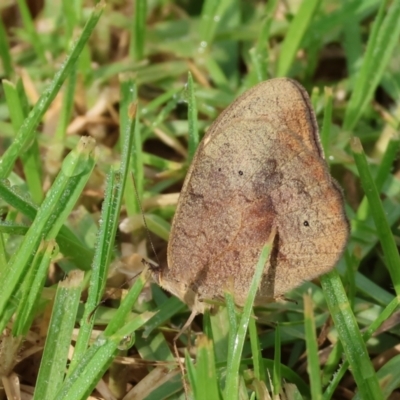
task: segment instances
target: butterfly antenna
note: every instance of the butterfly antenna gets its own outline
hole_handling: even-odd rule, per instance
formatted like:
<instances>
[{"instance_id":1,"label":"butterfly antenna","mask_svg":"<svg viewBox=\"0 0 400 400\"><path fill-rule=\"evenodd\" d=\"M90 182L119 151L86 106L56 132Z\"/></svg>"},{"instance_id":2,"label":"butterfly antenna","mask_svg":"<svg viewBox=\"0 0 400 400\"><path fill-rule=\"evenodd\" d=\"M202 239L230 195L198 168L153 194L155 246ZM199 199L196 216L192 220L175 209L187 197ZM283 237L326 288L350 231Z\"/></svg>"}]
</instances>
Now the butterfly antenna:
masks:
<instances>
[{"instance_id":1,"label":"butterfly antenna","mask_svg":"<svg viewBox=\"0 0 400 400\"><path fill-rule=\"evenodd\" d=\"M132 174L132 178L135 195L142 217L148 240L151 246L153 253L158 265L158 269L161 266L160 262L153 243L144 213L142 205L139 196L134 175ZM149 262L149 267L151 270L150 264Z\"/></svg>"}]
</instances>

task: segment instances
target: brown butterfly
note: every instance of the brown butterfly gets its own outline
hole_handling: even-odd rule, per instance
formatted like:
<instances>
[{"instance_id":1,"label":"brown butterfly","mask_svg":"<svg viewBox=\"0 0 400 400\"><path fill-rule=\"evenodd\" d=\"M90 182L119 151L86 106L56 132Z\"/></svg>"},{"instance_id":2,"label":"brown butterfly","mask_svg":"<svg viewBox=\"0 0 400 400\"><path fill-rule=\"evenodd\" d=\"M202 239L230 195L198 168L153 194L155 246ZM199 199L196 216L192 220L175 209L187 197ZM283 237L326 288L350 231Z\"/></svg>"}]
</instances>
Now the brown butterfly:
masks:
<instances>
[{"instance_id":1,"label":"brown butterfly","mask_svg":"<svg viewBox=\"0 0 400 400\"><path fill-rule=\"evenodd\" d=\"M348 239L349 225L345 215L342 191L329 172L320 142L317 123L308 95L302 86L292 79L279 78L263 82L247 91L225 110L212 125L200 143L184 183L173 222L168 247L168 265L157 270L154 274L158 283L200 313L204 310L202 300L221 298L226 290L231 290L238 305L244 304L261 250L273 229L277 232L271 254L267 263L257 297L257 303L275 299L303 283L331 270L341 255Z\"/></svg>"}]
</instances>

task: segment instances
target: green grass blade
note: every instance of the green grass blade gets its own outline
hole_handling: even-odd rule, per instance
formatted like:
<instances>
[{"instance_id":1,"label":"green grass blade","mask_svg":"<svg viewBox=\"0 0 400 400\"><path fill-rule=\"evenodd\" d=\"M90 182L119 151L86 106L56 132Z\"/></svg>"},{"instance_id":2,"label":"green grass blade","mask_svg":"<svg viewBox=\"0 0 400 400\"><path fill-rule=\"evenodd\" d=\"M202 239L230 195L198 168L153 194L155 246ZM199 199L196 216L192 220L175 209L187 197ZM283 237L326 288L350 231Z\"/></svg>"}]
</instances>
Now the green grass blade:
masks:
<instances>
[{"instance_id":1,"label":"green grass blade","mask_svg":"<svg viewBox=\"0 0 400 400\"><path fill-rule=\"evenodd\" d=\"M3 268L7 265L9 257L8 256L6 248L6 237L7 237L4 233L0 227L0 233L1 231L0 238L0 265L4 267L0 267L0 275L1 275Z\"/></svg>"},{"instance_id":2,"label":"green grass blade","mask_svg":"<svg viewBox=\"0 0 400 400\"><path fill-rule=\"evenodd\" d=\"M56 244L54 240L50 240L49 242L43 242L36 253L30 269L23 282L22 289L22 296L19 302L15 317L15 322L13 328L13 334L15 337L27 335L36 312L35 307L42 292L50 263L55 254Z\"/></svg>"},{"instance_id":3,"label":"green grass blade","mask_svg":"<svg viewBox=\"0 0 400 400\"><path fill-rule=\"evenodd\" d=\"M316 332L315 321L313 311L313 303L310 295L306 294L303 296L304 302L305 333L306 337L307 351L307 371L309 375L311 388L312 400L318 400L322 399L322 391L320 373L320 366L318 352L318 346Z\"/></svg>"},{"instance_id":4,"label":"green grass blade","mask_svg":"<svg viewBox=\"0 0 400 400\"><path fill-rule=\"evenodd\" d=\"M249 323L249 334L250 338L251 350L253 360L254 374L256 379L261 382L266 382L266 373L261 351L261 348L258 336L256 321L254 317L251 317Z\"/></svg>"},{"instance_id":5,"label":"green grass blade","mask_svg":"<svg viewBox=\"0 0 400 400\"><path fill-rule=\"evenodd\" d=\"M324 93L324 97L325 103L324 112L323 123L321 131L321 141L323 149L325 154L325 157L328 161L329 157L329 146L330 132L332 120L332 110L333 106L332 93L332 88L325 87Z\"/></svg>"},{"instance_id":6,"label":"green grass blade","mask_svg":"<svg viewBox=\"0 0 400 400\"><path fill-rule=\"evenodd\" d=\"M73 111L74 101L74 96L76 87L77 77L77 71L74 69L72 69L68 78L66 86L64 92L63 91L62 109L59 121L55 134L54 138L56 143L63 143L66 137L67 129Z\"/></svg>"},{"instance_id":7,"label":"green grass blade","mask_svg":"<svg viewBox=\"0 0 400 400\"><path fill-rule=\"evenodd\" d=\"M212 57L206 57L205 62L204 60L206 68L211 80L213 81L215 86L219 89L225 91L230 92L229 83L228 79L221 67L216 60ZM201 46L200 49L202 49Z\"/></svg>"},{"instance_id":8,"label":"green grass blade","mask_svg":"<svg viewBox=\"0 0 400 400\"><path fill-rule=\"evenodd\" d=\"M377 190L380 192L384 183L390 175L391 169L400 149L400 137L397 135L389 140L386 150L379 164L375 179L374 180ZM357 220L364 221L371 214L369 205L367 197L366 198L365 194L357 210ZM356 223L358 221L353 221Z\"/></svg>"},{"instance_id":9,"label":"green grass blade","mask_svg":"<svg viewBox=\"0 0 400 400\"><path fill-rule=\"evenodd\" d=\"M333 346L332 350L329 355L323 370L322 379L322 384L326 387L323 396L324 399L327 400L331 398L344 375L344 374L348 367L348 362L345 370L340 367L338 371L338 365L342 362L343 348L340 341L337 341Z\"/></svg>"},{"instance_id":10,"label":"green grass blade","mask_svg":"<svg viewBox=\"0 0 400 400\"><path fill-rule=\"evenodd\" d=\"M0 58L2 62L4 72L5 76L9 79L11 79L13 74L12 60L7 36L2 19L0 19Z\"/></svg>"},{"instance_id":11,"label":"green grass blade","mask_svg":"<svg viewBox=\"0 0 400 400\"><path fill-rule=\"evenodd\" d=\"M220 396L218 384L218 379L215 364L213 340L208 339L206 335L202 335L197 338L197 352L196 375L196 399L201 400L220 399Z\"/></svg>"},{"instance_id":12,"label":"green grass blade","mask_svg":"<svg viewBox=\"0 0 400 400\"><path fill-rule=\"evenodd\" d=\"M281 365L281 375L283 379L296 385L298 389L305 398L311 398L310 390L308 386L300 376L290 368L282 363ZM263 358L265 367L269 370L273 370L275 361L274 360ZM248 364L251 360L244 359L242 362Z\"/></svg>"},{"instance_id":13,"label":"green grass blade","mask_svg":"<svg viewBox=\"0 0 400 400\"><path fill-rule=\"evenodd\" d=\"M132 115L127 118L122 127L124 129L123 140L124 138L120 169L116 174L111 168L109 176L107 188L106 197L103 203L101 218L101 224L95 254L93 261L92 272L90 282L88 299L85 306L85 311L81 321L81 328L78 337L74 357L71 364L72 369L79 361L87 347L94 323L94 317L91 315L96 308L101 298L106 280L109 264L114 251L114 241L109 238L115 238L119 221L119 217L125 186L124 184L127 180L130 163L130 157L132 149L133 133L136 115ZM130 91L134 93L133 86L129 85ZM128 108L123 108L122 112L128 112Z\"/></svg>"},{"instance_id":14,"label":"green grass blade","mask_svg":"<svg viewBox=\"0 0 400 400\"><path fill-rule=\"evenodd\" d=\"M309 27L315 13L320 4L320 0L309 0L301 3L300 7L295 16L294 19L290 24L289 29L281 46L276 73L277 77L288 76L292 65L305 33Z\"/></svg>"},{"instance_id":15,"label":"green grass blade","mask_svg":"<svg viewBox=\"0 0 400 400\"><path fill-rule=\"evenodd\" d=\"M139 117L139 113L137 101L137 88L134 80L129 77L123 76L120 80L120 91L121 95L120 114L120 120L121 140L124 142L125 135L130 133L128 127L131 123L131 119L135 120L132 143L133 147L130 159L130 169L132 173L127 175L124 197L127 212L130 217L140 212L140 208L136 196L136 190L141 202L143 198L143 178L144 174L143 170L144 166L142 147L142 140L140 136Z\"/></svg>"},{"instance_id":16,"label":"green grass blade","mask_svg":"<svg viewBox=\"0 0 400 400\"><path fill-rule=\"evenodd\" d=\"M80 327L73 357L70 368L73 369L82 357L88 346L96 315L92 315L99 303L103 292L108 270L111 254L113 250L113 241L109 240L113 233L113 213L115 205L115 193L118 186L115 171L111 170L107 180L106 193L102 208L101 219L103 222L100 226L92 268L90 279L88 294L88 298L85 304L85 310L80 322Z\"/></svg>"},{"instance_id":17,"label":"green grass blade","mask_svg":"<svg viewBox=\"0 0 400 400\"><path fill-rule=\"evenodd\" d=\"M59 91L64 81L71 71L97 23L102 13L105 3L101 2L95 8L85 26L80 37L73 47L62 67L57 73L48 88L44 91L28 116L24 121L18 132L17 136L13 142L4 153L0 161L0 179L6 178L12 169L15 161L31 142L34 136L36 128L50 105Z\"/></svg>"},{"instance_id":18,"label":"green grass blade","mask_svg":"<svg viewBox=\"0 0 400 400\"><path fill-rule=\"evenodd\" d=\"M148 228L150 232L152 232L158 236L166 241L168 241L170 229L170 224L162 218L157 215L151 214L146 213L145 216L147 227Z\"/></svg>"},{"instance_id":19,"label":"green grass blade","mask_svg":"<svg viewBox=\"0 0 400 400\"><path fill-rule=\"evenodd\" d=\"M235 340L233 342L232 350L228 353L227 372L225 391L225 398L233 400L237 398L239 391L239 368L242 351L245 338L254 300L256 295L264 268L270 253L275 235L274 231L267 243L262 249L258 263L256 267L252 282L249 291L247 300L244 306L243 311L237 331Z\"/></svg>"},{"instance_id":20,"label":"green grass blade","mask_svg":"<svg viewBox=\"0 0 400 400\"><path fill-rule=\"evenodd\" d=\"M130 325L135 326L136 320L126 323L127 318L129 315L134 305L146 282L149 278L149 272L146 270L144 270L130 290L127 295L123 300L120 306L110 322L106 328L104 332L105 336L119 335L123 336L134 332ZM148 315L145 322L143 324L148 321L151 316L152 315ZM118 333L119 330L124 331Z\"/></svg>"},{"instance_id":21,"label":"green grass blade","mask_svg":"<svg viewBox=\"0 0 400 400\"><path fill-rule=\"evenodd\" d=\"M261 82L267 79L269 75L268 66L269 68L269 53L268 44L270 36L271 25L275 11L279 0L271 0L273 1L268 1L265 7L265 15L258 40L256 46L250 49L250 54L257 78L257 82Z\"/></svg>"},{"instance_id":22,"label":"green grass blade","mask_svg":"<svg viewBox=\"0 0 400 400\"><path fill-rule=\"evenodd\" d=\"M137 335L135 343L136 348L141 357L145 360L149 360L153 361L162 360L167 363L167 368L172 369L176 369L177 364L173 354L166 339L165 340L164 334L159 331L153 333L145 338L144 339L141 335ZM171 364L168 366L168 362Z\"/></svg>"},{"instance_id":23,"label":"green grass blade","mask_svg":"<svg viewBox=\"0 0 400 400\"><path fill-rule=\"evenodd\" d=\"M92 138L82 138L75 150L70 153L64 161L62 169L37 213L36 217L19 248L10 260L6 269L1 275L2 289L2 295L0 299L0 315L4 314L6 307L13 295L18 292L20 284L30 267L31 261L38 248L41 241L46 240L54 239L57 235L62 225L72 209L76 201L83 189L94 167L95 162L91 154L95 146Z\"/></svg>"},{"instance_id":24,"label":"green grass blade","mask_svg":"<svg viewBox=\"0 0 400 400\"><path fill-rule=\"evenodd\" d=\"M313 87L311 94L311 103L314 110L317 110L318 108L319 101L320 97L320 91L318 87Z\"/></svg>"},{"instance_id":25,"label":"green grass blade","mask_svg":"<svg viewBox=\"0 0 400 400\"><path fill-rule=\"evenodd\" d=\"M274 396L278 396L281 390L282 375L281 374L281 342L280 327L278 323L275 330L275 343L274 360L273 377L272 375L273 392Z\"/></svg>"},{"instance_id":26,"label":"green grass blade","mask_svg":"<svg viewBox=\"0 0 400 400\"><path fill-rule=\"evenodd\" d=\"M129 337L134 339L136 330L143 326L147 321L151 317L152 313L143 313L127 322L127 317L137 300L148 278L148 271L144 271L136 281L120 305L106 329L87 350L84 354L79 363L69 370L67 377L63 384L54 398L61 399L77 399L86 398L90 392L95 386L100 378L108 368L116 354L119 348L126 346L126 339ZM128 347L133 344L134 340L129 340Z\"/></svg>"},{"instance_id":27,"label":"green grass blade","mask_svg":"<svg viewBox=\"0 0 400 400\"><path fill-rule=\"evenodd\" d=\"M187 88L188 96L188 123L189 127L188 132L189 136L188 147L188 162L191 162L198 145L199 141L197 106L196 101L193 79L191 74L189 71L188 78Z\"/></svg>"},{"instance_id":28,"label":"green grass blade","mask_svg":"<svg viewBox=\"0 0 400 400\"><path fill-rule=\"evenodd\" d=\"M101 337L97 339L95 343L91 347L85 354L85 356L72 375L67 377L62 386L61 386L53 399L64 400L71 400L86 399L93 388L110 365L118 350L118 342L114 340L105 339Z\"/></svg>"},{"instance_id":29,"label":"green grass blade","mask_svg":"<svg viewBox=\"0 0 400 400\"><path fill-rule=\"evenodd\" d=\"M78 24L80 16L79 9L82 4L77 4L77 1L62 0L62 6L63 14L65 22L66 30L65 37L67 42L72 38L74 27Z\"/></svg>"},{"instance_id":30,"label":"green grass blade","mask_svg":"<svg viewBox=\"0 0 400 400\"><path fill-rule=\"evenodd\" d=\"M154 330L164 323L174 315L178 313L183 311L187 306L181 301L175 297L171 297L158 307L158 311L147 323L143 333L143 337L145 338L151 334Z\"/></svg>"},{"instance_id":31,"label":"green grass blade","mask_svg":"<svg viewBox=\"0 0 400 400\"><path fill-rule=\"evenodd\" d=\"M362 35L360 25L354 12L348 12L343 14L346 18L346 22L343 24L344 28L344 34L343 47L346 57L347 68L349 72L350 79L354 80L356 78L356 74L359 67L359 63L362 58L364 49L363 50ZM343 3L343 8L347 6L347 4Z\"/></svg>"},{"instance_id":32,"label":"green grass blade","mask_svg":"<svg viewBox=\"0 0 400 400\"><path fill-rule=\"evenodd\" d=\"M56 295L54 302L48 335L46 341L34 395L34 399L46 400L50 400L54 399L56 393L64 378L64 373L68 357L69 349L71 342L72 332L74 328L82 288L83 278L83 272L79 271L74 271L69 274L67 279L59 283Z\"/></svg>"},{"instance_id":33,"label":"green grass blade","mask_svg":"<svg viewBox=\"0 0 400 400\"><path fill-rule=\"evenodd\" d=\"M395 311L397 311L400 303L400 299L397 297L392 300L384 310L380 313L378 317L367 329L363 334L363 338L366 343L371 337L372 337L373 333L377 331L381 325L391 317ZM335 371L332 371L332 379L329 380L329 385L328 385L324 394L324 400L328 400L332 398L336 389L348 368L349 367L349 363L346 359L340 366L339 370ZM342 346L336 346L337 352L342 353ZM386 385L380 385L385 389L386 389ZM340 358L340 354L338 354L338 358Z\"/></svg>"},{"instance_id":34,"label":"green grass blade","mask_svg":"<svg viewBox=\"0 0 400 400\"><path fill-rule=\"evenodd\" d=\"M228 350L228 354L229 354L233 353L235 340L238 327L237 313L235 307L234 297L232 293L226 292L225 295L225 300L228 316L229 325Z\"/></svg>"},{"instance_id":35,"label":"green grass blade","mask_svg":"<svg viewBox=\"0 0 400 400\"><path fill-rule=\"evenodd\" d=\"M357 77L352 95L347 106L343 124L343 129L349 131L353 129L367 106L370 102L378 85L381 80L388 63L398 41L400 33L400 25L398 22L400 18L400 2L396 1L392 2L385 16L385 10L390 1L382 1L378 15L375 20L364 57L362 65Z\"/></svg>"},{"instance_id":36,"label":"green grass blade","mask_svg":"<svg viewBox=\"0 0 400 400\"><path fill-rule=\"evenodd\" d=\"M20 155L21 160L23 164L24 172L27 184L33 200L36 204L40 204L44 198L44 194L42 186L42 162L39 151L39 146L35 137L32 144L28 150ZM9 110L11 119L15 132L19 132L18 131L27 115L28 111L26 106L23 106L27 103L26 96L21 80L19 80L16 88L10 81L3 81L3 87Z\"/></svg>"},{"instance_id":37,"label":"green grass blade","mask_svg":"<svg viewBox=\"0 0 400 400\"><path fill-rule=\"evenodd\" d=\"M135 117L134 140L134 150L132 153L132 164L131 168L133 176L135 180L136 189L139 197L139 200L143 200L144 186L144 169L145 159L142 148L141 127L140 118L137 112ZM135 202L133 203L135 207L134 209L136 213L141 210L137 203L137 199L135 197Z\"/></svg>"},{"instance_id":38,"label":"green grass blade","mask_svg":"<svg viewBox=\"0 0 400 400\"><path fill-rule=\"evenodd\" d=\"M89 270L91 265L91 261L93 257L93 252L65 225L61 227L59 234L55 237L62 253L73 261L78 268L85 270ZM11 206L32 221L36 218L37 212L36 206L27 200L25 196L13 188L5 181L0 181L0 197Z\"/></svg>"},{"instance_id":39,"label":"green grass blade","mask_svg":"<svg viewBox=\"0 0 400 400\"><path fill-rule=\"evenodd\" d=\"M134 3L135 5L134 18L132 33L131 38L131 54L135 61L139 61L144 58L145 48L146 30L147 8L147 0L138 0Z\"/></svg>"},{"instance_id":40,"label":"green grass blade","mask_svg":"<svg viewBox=\"0 0 400 400\"><path fill-rule=\"evenodd\" d=\"M197 393L197 372L193 362L188 351L186 349L185 354L185 364L187 372L187 374L191 390L193 393Z\"/></svg>"},{"instance_id":41,"label":"green grass blade","mask_svg":"<svg viewBox=\"0 0 400 400\"><path fill-rule=\"evenodd\" d=\"M209 46L212 42L216 31L217 25L221 17L218 13L218 9L220 2L215 1L211 0L206 0L203 4L199 29L200 44L200 48L204 51L207 46Z\"/></svg>"},{"instance_id":42,"label":"green grass blade","mask_svg":"<svg viewBox=\"0 0 400 400\"><path fill-rule=\"evenodd\" d=\"M395 290L398 295L400 294L400 259L397 247L387 219L386 213L382 206L379 193L376 188L375 184L370 172L368 165L360 140L357 138L353 138L351 144L353 154L360 177L364 192L367 197L375 224L378 236L384 253L386 265L390 273Z\"/></svg>"},{"instance_id":43,"label":"green grass blade","mask_svg":"<svg viewBox=\"0 0 400 400\"><path fill-rule=\"evenodd\" d=\"M359 392L363 399L368 400L379 400L384 398L381 390L365 344L359 329L358 330L357 322L348 302L342 283L336 269L321 277L321 283L329 309L339 335L346 357L350 364L351 370Z\"/></svg>"},{"instance_id":44,"label":"green grass blade","mask_svg":"<svg viewBox=\"0 0 400 400\"><path fill-rule=\"evenodd\" d=\"M28 34L28 37L35 51L40 63L44 64L46 61L45 53L41 38L38 34L35 28L30 11L27 5L25 0L17 0L18 5L21 16L25 29Z\"/></svg>"}]
</instances>

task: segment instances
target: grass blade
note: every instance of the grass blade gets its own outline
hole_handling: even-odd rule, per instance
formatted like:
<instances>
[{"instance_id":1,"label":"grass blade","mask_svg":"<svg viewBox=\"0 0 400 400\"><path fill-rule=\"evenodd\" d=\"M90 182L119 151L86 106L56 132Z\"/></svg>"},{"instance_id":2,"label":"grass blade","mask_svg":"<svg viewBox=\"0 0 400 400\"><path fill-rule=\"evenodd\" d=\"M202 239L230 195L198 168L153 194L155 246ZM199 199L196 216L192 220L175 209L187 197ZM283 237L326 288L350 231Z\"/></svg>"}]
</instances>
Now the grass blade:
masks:
<instances>
[{"instance_id":1,"label":"grass blade","mask_svg":"<svg viewBox=\"0 0 400 400\"><path fill-rule=\"evenodd\" d=\"M147 6L147 0L136 0L135 3L134 21L133 26L131 38L131 43L132 45L131 50L131 54L135 61L141 61L144 57L145 44L146 32Z\"/></svg>"},{"instance_id":2,"label":"grass blade","mask_svg":"<svg viewBox=\"0 0 400 400\"><path fill-rule=\"evenodd\" d=\"M216 400L220 399L217 374L216 372L213 341L209 339L206 335L201 335L197 340L197 352L196 375L196 399L201 400L216 399Z\"/></svg>"},{"instance_id":3,"label":"grass blade","mask_svg":"<svg viewBox=\"0 0 400 400\"><path fill-rule=\"evenodd\" d=\"M35 28L30 11L25 0L17 0L18 5L22 20L26 30L28 34L28 37L33 47L40 62L44 64L46 61L45 53L41 38L38 34Z\"/></svg>"},{"instance_id":4,"label":"grass blade","mask_svg":"<svg viewBox=\"0 0 400 400\"><path fill-rule=\"evenodd\" d=\"M370 173L368 165L360 140L357 138L353 138L351 144L353 154L360 177L364 192L367 197L375 224L378 236L384 253L386 265L390 273L395 290L398 295L400 294L400 259L397 247L387 219L385 211L382 206L379 193L376 188L375 183Z\"/></svg>"},{"instance_id":5,"label":"grass blade","mask_svg":"<svg viewBox=\"0 0 400 400\"><path fill-rule=\"evenodd\" d=\"M99 302L103 293L110 261L114 250L114 239L117 231L122 200L130 164L130 157L132 149L133 133L136 114L128 116L123 126L124 132L123 154L122 155L120 169L118 173L111 169L109 175L106 196L103 204L101 218L101 224L96 247L95 255L93 261L92 272L89 287L89 293L81 323L81 328L79 332L73 359L71 363L71 370L79 362L87 348L94 323L94 317L92 314ZM130 85L130 91L134 93L133 87ZM126 107L124 111L128 111Z\"/></svg>"},{"instance_id":6,"label":"grass blade","mask_svg":"<svg viewBox=\"0 0 400 400\"><path fill-rule=\"evenodd\" d=\"M46 341L38 377L36 388L33 399L50 400L54 399L56 393L64 378L64 373L66 366L72 334L75 324L76 318L83 282L83 272L79 271L74 271L69 274L67 279L59 283L55 299L50 322L49 332Z\"/></svg>"},{"instance_id":7,"label":"grass blade","mask_svg":"<svg viewBox=\"0 0 400 400\"><path fill-rule=\"evenodd\" d=\"M2 19L0 19L0 58L1 58L4 71L5 75L8 79L11 79L13 72L12 61L8 40Z\"/></svg>"},{"instance_id":8,"label":"grass blade","mask_svg":"<svg viewBox=\"0 0 400 400\"><path fill-rule=\"evenodd\" d=\"M188 78L187 88L188 96L188 123L189 127L188 131L189 135L188 148L188 160L189 164L192 160L198 145L199 141L198 122L197 107L194 86L193 79L191 74L189 71Z\"/></svg>"},{"instance_id":9,"label":"grass blade","mask_svg":"<svg viewBox=\"0 0 400 400\"><path fill-rule=\"evenodd\" d=\"M324 110L324 114L323 123L321 131L321 141L325 156L328 161L329 158L329 146L330 132L332 120L332 109L333 105L332 94L332 89L325 86L324 95L325 105Z\"/></svg>"},{"instance_id":10,"label":"grass blade","mask_svg":"<svg viewBox=\"0 0 400 400\"><path fill-rule=\"evenodd\" d=\"M42 186L42 168L39 147L36 137L28 150L22 153L20 157L23 164L25 178L33 200L36 204L40 204L43 200L44 194ZM22 81L18 79L17 87L8 81L3 81L3 86L5 95L10 112L11 120L15 131L17 133L28 113L27 101L25 92L23 86Z\"/></svg>"},{"instance_id":11,"label":"grass blade","mask_svg":"<svg viewBox=\"0 0 400 400\"><path fill-rule=\"evenodd\" d=\"M355 83L354 89L346 109L343 125L343 129L349 131L353 129L367 106L370 102L381 79L396 45L400 34L400 25L398 22L400 18L400 2L394 0L385 15L385 10L390 1L382 1L378 15L375 20L364 57L362 65Z\"/></svg>"},{"instance_id":12,"label":"grass blade","mask_svg":"<svg viewBox=\"0 0 400 400\"><path fill-rule=\"evenodd\" d=\"M381 390L365 344L357 324L356 320L346 296L341 280L335 269L327 274L321 276L321 283L329 309L339 335L346 357L349 362L353 376L356 382L358 390L363 399L368 400L379 400L384 398Z\"/></svg>"},{"instance_id":13,"label":"grass blade","mask_svg":"<svg viewBox=\"0 0 400 400\"><path fill-rule=\"evenodd\" d=\"M82 138L77 147L77 149L71 152L64 161L62 170L53 185L39 210L33 223L24 238L18 250L10 260L6 268L1 275L2 288L2 295L0 299L0 315L4 315L7 306L10 306L10 299L19 292L20 284L30 267L34 255L37 251L40 243L43 239L46 240L54 239L57 235L62 225L72 209L76 201L83 189L94 167L95 162L91 154L95 146L92 138ZM1 324L4 325L8 322L3 319Z\"/></svg>"},{"instance_id":14,"label":"grass blade","mask_svg":"<svg viewBox=\"0 0 400 400\"><path fill-rule=\"evenodd\" d=\"M89 38L101 15L105 4L102 2L96 6L84 28L82 33L78 40L71 50L62 68L58 71L49 87L42 94L30 113L21 126L15 139L4 153L0 161L0 179L6 178L12 169L15 161L23 151L31 142L35 134L35 130L42 118L44 114L52 102L59 91L63 83L76 63L80 54Z\"/></svg>"},{"instance_id":15,"label":"grass blade","mask_svg":"<svg viewBox=\"0 0 400 400\"><path fill-rule=\"evenodd\" d=\"M290 25L287 33L281 47L278 62L276 74L279 77L287 76L290 75L290 69L295 59L296 55L306 31L309 27L313 17L320 3L320 0L311 0L302 2L293 20Z\"/></svg>"},{"instance_id":16,"label":"grass blade","mask_svg":"<svg viewBox=\"0 0 400 400\"><path fill-rule=\"evenodd\" d=\"M274 396L278 396L281 390L282 375L281 374L281 341L280 328L279 323L276 327L275 332L275 344L274 359L273 378L272 376L273 392Z\"/></svg>"},{"instance_id":17,"label":"grass blade","mask_svg":"<svg viewBox=\"0 0 400 400\"><path fill-rule=\"evenodd\" d=\"M254 301L259 285L263 271L271 250L275 236L275 231L273 231L267 243L263 248L257 265L255 271L248 295L238 327L232 349L228 355L227 368L228 373L227 374L225 390L225 398L233 400L237 398L239 391L239 366L244 342Z\"/></svg>"},{"instance_id":18,"label":"grass blade","mask_svg":"<svg viewBox=\"0 0 400 400\"><path fill-rule=\"evenodd\" d=\"M318 354L318 346L316 334L315 321L313 311L313 303L310 295L306 294L303 296L304 302L304 307L305 329L307 349L307 371L310 377L312 400L318 400L322 399L322 391L320 375L320 366Z\"/></svg>"}]
</instances>

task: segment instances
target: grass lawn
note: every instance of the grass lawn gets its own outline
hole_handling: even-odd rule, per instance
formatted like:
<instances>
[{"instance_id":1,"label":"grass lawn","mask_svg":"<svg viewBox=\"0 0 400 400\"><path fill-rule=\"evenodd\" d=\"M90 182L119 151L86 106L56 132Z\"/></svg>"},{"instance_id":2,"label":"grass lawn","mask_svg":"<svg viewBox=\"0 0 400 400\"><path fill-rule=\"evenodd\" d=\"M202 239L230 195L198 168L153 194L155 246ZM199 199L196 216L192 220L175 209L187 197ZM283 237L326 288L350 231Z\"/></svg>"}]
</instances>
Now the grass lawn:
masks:
<instances>
[{"instance_id":1,"label":"grass lawn","mask_svg":"<svg viewBox=\"0 0 400 400\"><path fill-rule=\"evenodd\" d=\"M399 224L400 212L399 150L400 92L400 1L378 0L249 0L112 0L96 2L73 0L7 0L0 3L0 208L0 371L2 379L0 398L47 400L108 399L326 399L394 399L400 396L399 298L400 292ZM321 140L333 176L343 189L351 233L345 252L332 271L285 294L285 299L254 306L252 302L271 246L265 246L256 266L249 299L242 309L235 305L234 294L227 292L223 304L195 317L189 329L185 329L174 347L174 338L191 315L188 306L156 285L142 259L165 265L167 244L172 220L184 178L202 136L218 115L246 90L260 82L275 77L290 77L300 82L308 92L319 123Z\"/></svg>"}]
</instances>

